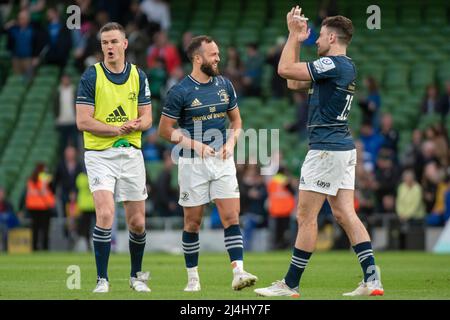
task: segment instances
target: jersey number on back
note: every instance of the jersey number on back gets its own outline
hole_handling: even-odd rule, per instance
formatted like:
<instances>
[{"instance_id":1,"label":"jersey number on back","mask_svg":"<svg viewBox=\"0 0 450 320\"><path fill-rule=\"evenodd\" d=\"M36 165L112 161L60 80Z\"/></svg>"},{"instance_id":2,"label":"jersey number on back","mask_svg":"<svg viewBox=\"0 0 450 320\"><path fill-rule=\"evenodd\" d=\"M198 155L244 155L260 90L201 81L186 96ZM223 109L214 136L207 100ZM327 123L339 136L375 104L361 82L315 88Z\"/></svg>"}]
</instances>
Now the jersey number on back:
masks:
<instances>
[{"instance_id":1,"label":"jersey number on back","mask_svg":"<svg viewBox=\"0 0 450 320\"><path fill-rule=\"evenodd\" d=\"M353 95L348 94L346 97L346 103L344 108L342 112L338 117L337 115L337 120L342 120L340 121L347 120L349 112L350 112L352 100L353 99Z\"/></svg>"}]
</instances>

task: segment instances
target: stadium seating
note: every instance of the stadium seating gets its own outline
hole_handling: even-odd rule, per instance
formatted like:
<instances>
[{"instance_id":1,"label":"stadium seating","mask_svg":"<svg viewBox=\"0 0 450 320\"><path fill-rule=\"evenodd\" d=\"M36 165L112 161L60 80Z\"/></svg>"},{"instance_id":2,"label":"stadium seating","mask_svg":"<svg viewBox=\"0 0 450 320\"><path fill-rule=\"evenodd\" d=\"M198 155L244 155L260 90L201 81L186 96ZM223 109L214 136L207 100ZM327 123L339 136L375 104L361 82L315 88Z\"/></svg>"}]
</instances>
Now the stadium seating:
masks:
<instances>
[{"instance_id":1,"label":"stadium seating","mask_svg":"<svg viewBox=\"0 0 450 320\"><path fill-rule=\"evenodd\" d=\"M370 30L366 28L367 7L372 4L370 0L350 0L337 2L338 13L351 17L355 26L355 33L348 53L355 62L358 71L357 86L358 95L364 95L363 79L370 75L379 82L382 95L382 111L392 112L396 128L401 131L401 141L407 141L415 127L421 128L440 120L435 116L421 117L419 105L428 84L435 82L442 86L446 80L450 80L450 44L447 39L450 32L448 16L449 4L438 0L426 1L412 0L397 1L381 0L376 3L382 9L381 30ZM5 184L17 195L21 179L17 180L19 173L25 175L30 169L17 171L17 166L26 158L32 161L31 167L39 160L51 161L53 155L50 149L56 146L54 130L47 121L52 116L48 112L57 86L59 70L50 66L41 66L30 87L21 77L9 75L10 61L9 54L6 50L6 38L3 34L0 38L0 86L4 84L0 94L0 121L4 124L0 128L0 184ZM232 1L170 0L172 24L169 34L171 41L179 45L184 32L189 30L196 34L210 34L218 41L223 57L229 45L235 45L242 54L245 50L245 45L252 42L259 43L261 52L265 53L275 44L278 37L287 35L286 12L298 2L291 0L252 0ZM280 129L280 146L289 168L295 173L307 149L306 141L300 139L297 134L288 133L281 128L294 120L296 111L292 104L284 100L272 100L271 80L274 70L265 64L262 79L262 98L240 97L239 103L245 128L265 128ZM310 22L315 22L319 8L319 1L306 0L301 3L305 13L310 18ZM361 112L354 98L350 118L350 127L355 134L359 131ZM312 60L317 56L315 46L302 48L301 59ZM70 62L64 73L70 74L75 84L80 76ZM153 99L154 123L158 123L160 112L159 101ZM52 141L45 146L41 144L42 152L35 151L37 141ZM152 180L160 168L156 164L151 169ZM445 126L450 127L448 117ZM16 159L19 155L24 159Z\"/></svg>"},{"instance_id":2,"label":"stadium seating","mask_svg":"<svg viewBox=\"0 0 450 320\"><path fill-rule=\"evenodd\" d=\"M57 148L58 137L55 128L55 121L52 108L58 81L59 71L55 66L44 66L39 69L30 86L25 85L22 78L14 75L9 76L0 96L1 107L8 110L1 117L7 117L7 125L1 128L0 138L5 140L1 145L5 146L0 158L0 182L6 189L13 205L17 209L27 180L38 162L44 162L51 168L54 164ZM2 132L6 132L6 139L3 138Z\"/></svg>"}]
</instances>

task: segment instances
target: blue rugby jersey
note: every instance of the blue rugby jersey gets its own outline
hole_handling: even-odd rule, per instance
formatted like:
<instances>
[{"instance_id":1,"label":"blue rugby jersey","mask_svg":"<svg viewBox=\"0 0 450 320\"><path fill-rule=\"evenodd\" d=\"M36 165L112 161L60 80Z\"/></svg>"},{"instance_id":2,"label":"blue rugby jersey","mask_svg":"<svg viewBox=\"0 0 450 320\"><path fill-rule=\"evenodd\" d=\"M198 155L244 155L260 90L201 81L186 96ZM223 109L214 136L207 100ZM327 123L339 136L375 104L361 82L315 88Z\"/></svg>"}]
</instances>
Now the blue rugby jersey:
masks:
<instances>
[{"instance_id":1,"label":"blue rugby jersey","mask_svg":"<svg viewBox=\"0 0 450 320\"><path fill-rule=\"evenodd\" d=\"M222 76L211 77L210 81L206 83L201 83L195 80L192 76L188 75L182 81L171 88L168 93L165 105L161 113L166 116L177 120L179 127L188 131L190 138L199 141L212 147L217 151L226 141L226 124L227 112L237 107L237 96L232 84L228 79Z\"/></svg>"},{"instance_id":2,"label":"blue rugby jersey","mask_svg":"<svg viewBox=\"0 0 450 320\"><path fill-rule=\"evenodd\" d=\"M351 150L355 148L354 142L348 127L348 118L355 89L356 71L356 67L350 58L341 54L340 56L330 56L322 57L312 62L308 62L307 65L312 81L312 85L309 91L309 109L308 122L309 144L311 150L323 150L340 151Z\"/></svg>"}]
</instances>

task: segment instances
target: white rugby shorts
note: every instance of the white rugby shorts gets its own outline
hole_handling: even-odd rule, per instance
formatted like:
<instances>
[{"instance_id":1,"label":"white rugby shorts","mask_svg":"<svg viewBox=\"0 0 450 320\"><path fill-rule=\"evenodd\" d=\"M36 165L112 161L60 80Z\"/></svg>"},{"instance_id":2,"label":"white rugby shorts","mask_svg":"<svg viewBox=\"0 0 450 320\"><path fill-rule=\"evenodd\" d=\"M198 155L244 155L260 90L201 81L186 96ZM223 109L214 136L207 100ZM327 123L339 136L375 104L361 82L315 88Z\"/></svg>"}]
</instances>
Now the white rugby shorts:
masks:
<instances>
[{"instance_id":1,"label":"white rugby shorts","mask_svg":"<svg viewBox=\"0 0 450 320\"><path fill-rule=\"evenodd\" d=\"M105 190L110 191L114 194L116 202L129 201L139 201L147 199L146 180L146 174L143 156L141 150L131 147L120 147L118 148L111 148L100 151L96 151L90 150L85 152L84 158L91 192L99 190Z\"/></svg>"},{"instance_id":2,"label":"white rugby shorts","mask_svg":"<svg viewBox=\"0 0 450 320\"><path fill-rule=\"evenodd\" d=\"M302 166L301 171L299 189L313 191L324 194L335 196L339 189L347 189L354 190L355 179L356 155L356 149L345 151L311 150L309 151Z\"/></svg>"},{"instance_id":3,"label":"white rugby shorts","mask_svg":"<svg viewBox=\"0 0 450 320\"><path fill-rule=\"evenodd\" d=\"M190 207L202 205L208 203L212 200L218 199L240 198L239 189L236 174L236 169L233 157L223 160L217 157L207 157L203 159L197 157L193 158L179 157L178 170L178 180L180 191L179 204L184 207Z\"/></svg>"}]
</instances>

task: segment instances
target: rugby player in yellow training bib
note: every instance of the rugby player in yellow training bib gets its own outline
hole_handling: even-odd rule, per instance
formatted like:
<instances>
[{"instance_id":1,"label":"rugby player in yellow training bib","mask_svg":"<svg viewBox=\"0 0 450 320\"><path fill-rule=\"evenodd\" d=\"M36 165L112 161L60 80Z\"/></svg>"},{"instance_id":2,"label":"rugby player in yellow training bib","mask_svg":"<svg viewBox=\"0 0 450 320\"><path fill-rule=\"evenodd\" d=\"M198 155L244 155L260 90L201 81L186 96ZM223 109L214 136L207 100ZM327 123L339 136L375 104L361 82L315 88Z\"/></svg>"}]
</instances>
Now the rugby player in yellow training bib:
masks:
<instances>
[{"instance_id":1,"label":"rugby player in yellow training bib","mask_svg":"<svg viewBox=\"0 0 450 320\"><path fill-rule=\"evenodd\" d=\"M93 240L97 271L97 283L94 293L109 292L109 282L107 270L111 244L111 229L114 217L114 201L123 202L129 233L129 245L131 260L130 287L138 292L150 292L147 282L150 274L141 270L146 239L145 224L145 199L147 198L145 166L141 149L141 132L150 128L152 123L151 108L151 95L146 75L134 65L125 61L125 51L128 45L124 29L120 24L112 22L103 26L100 31L102 49L104 56L104 61L88 68L81 77L76 100L77 126L84 135L85 161L90 189L93 194L96 212L96 224L93 234Z\"/></svg>"}]
</instances>

